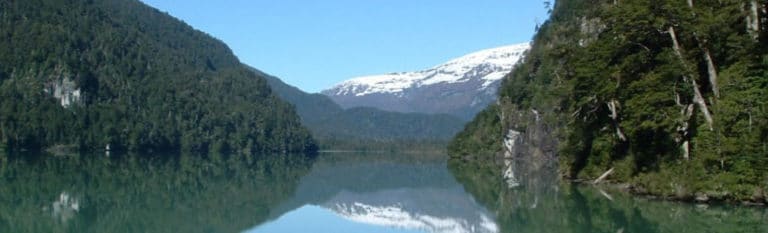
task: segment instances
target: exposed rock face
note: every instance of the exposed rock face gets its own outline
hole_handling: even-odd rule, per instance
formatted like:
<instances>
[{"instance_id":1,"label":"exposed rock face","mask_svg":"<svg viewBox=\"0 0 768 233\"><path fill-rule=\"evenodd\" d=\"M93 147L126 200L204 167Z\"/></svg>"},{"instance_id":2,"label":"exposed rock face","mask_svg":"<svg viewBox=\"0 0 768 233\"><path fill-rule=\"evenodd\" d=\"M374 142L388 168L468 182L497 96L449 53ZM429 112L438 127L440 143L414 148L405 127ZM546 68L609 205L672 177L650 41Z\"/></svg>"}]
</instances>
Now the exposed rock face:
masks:
<instances>
[{"instance_id":1,"label":"exposed rock face","mask_svg":"<svg viewBox=\"0 0 768 233\"><path fill-rule=\"evenodd\" d=\"M507 134L504 138L504 144L505 148L504 155L503 159L504 165L503 179L507 182L508 187L513 188L519 186L520 184L516 177L514 173L515 169L513 165L515 161L513 153L515 150L516 145L521 140L520 136L520 132L513 130L509 130Z\"/></svg>"},{"instance_id":2,"label":"exposed rock face","mask_svg":"<svg viewBox=\"0 0 768 233\"><path fill-rule=\"evenodd\" d=\"M581 34L582 34L579 40L579 44L581 47L585 47L589 44L597 40L600 33L608 27L603 23L601 22L600 18L591 18L583 17L579 19L580 23L579 28Z\"/></svg>"},{"instance_id":3,"label":"exposed rock face","mask_svg":"<svg viewBox=\"0 0 768 233\"><path fill-rule=\"evenodd\" d=\"M61 66L57 66L51 74L43 76L47 76L43 91L47 94L56 99L57 99L62 107L66 108L83 103L83 92L79 87L78 83L73 79L71 74L66 69Z\"/></svg>"},{"instance_id":4,"label":"exposed rock face","mask_svg":"<svg viewBox=\"0 0 768 233\"><path fill-rule=\"evenodd\" d=\"M558 178L556 153L557 145L557 141L553 134L554 130L541 119L540 113L536 110L532 110L529 112L519 112L515 115L502 117L502 122L511 123L503 140L504 148L502 157L504 167L503 176L509 187L525 186L529 189L534 189L543 184L555 184Z\"/></svg>"},{"instance_id":5,"label":"exposed rock face","mask_svg":"<svg viewBox=\"0 0 768 233\"><path fill-rule=\"evenodd\" d=\"M62 107L67 108L73 105L82 103L82 94L81 90L77 87L76 83L68 77L60 78L48 83L45 91L50 94L55 98L58 99Z\"/></svg>"}]
</instances>

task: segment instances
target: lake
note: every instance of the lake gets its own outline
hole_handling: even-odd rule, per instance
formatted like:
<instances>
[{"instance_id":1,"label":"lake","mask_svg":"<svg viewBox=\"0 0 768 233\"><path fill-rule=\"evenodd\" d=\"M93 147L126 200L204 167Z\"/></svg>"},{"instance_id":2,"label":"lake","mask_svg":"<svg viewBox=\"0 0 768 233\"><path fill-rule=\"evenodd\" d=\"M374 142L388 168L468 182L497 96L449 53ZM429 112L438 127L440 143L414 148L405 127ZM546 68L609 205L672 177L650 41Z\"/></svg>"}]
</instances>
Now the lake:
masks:
<instances>
[{"instance_id":1,"label":"lake","mask_svg":"<svg viewBox=\"0 0 768 233\"><path fill-rule=\"evenodd\" d=\"M428 232L432 233L499 232L768 232L768 213L764 207L707 206L647 200L593 187L580 187L544 179L523 182L521 186L510 188L502 178L502 169L492 165L448 162L446 155L431 153L321 153L318 157L292 156L212 156L174 155L170 156L112 155L97 154L58 156L30 154L0 156L0 232L357 232Z\"/></svg>"}]
</instances>

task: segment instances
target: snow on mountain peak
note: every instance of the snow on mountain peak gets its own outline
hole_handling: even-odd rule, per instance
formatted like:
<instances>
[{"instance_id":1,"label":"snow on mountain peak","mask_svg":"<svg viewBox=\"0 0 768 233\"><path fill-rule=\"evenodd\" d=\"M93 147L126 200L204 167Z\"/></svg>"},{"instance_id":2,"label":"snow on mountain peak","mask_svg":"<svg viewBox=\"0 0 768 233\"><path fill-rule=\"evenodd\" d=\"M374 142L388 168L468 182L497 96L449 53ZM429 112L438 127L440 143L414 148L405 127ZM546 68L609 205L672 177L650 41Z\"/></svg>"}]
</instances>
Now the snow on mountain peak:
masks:
<instances>
[{"instance_id":1,"label":"snow on mountain peak","mask_svg":"<svg viewBox=\"0 0 768 233\"><path fill-rule=\"evenodd\" d=\"M463 219L459 219L448 217L441 217L411 213L398 206L374 206L356 202L350 205L346 204L338 204L331 209L342 217L351 221L367 224L393 227L403 229L416 230L433 233L496 233L499 231L498 227L489 216L482 214L479 215L481 222L476 223Z\"/></svg>"},{"instance_id":2,"label":"snow on mountain peak","mask_svg":"<svg viewBox=\"0 0 768 233\"><path fill-rule=\"evenodd\" d=\"M513 66L524 56L525 51L530 48L530 43L523 43L478 51L452 60L445 63L423 71L394 73L353 78L338 84L324 93L341 96L348 95L363 96L378 93L386 93L399 95L408 88L418 87L443 83L460 83L469 81L473 79L479 79L483 81L482 88L486 88L495 82L501 79L512 70Z\"/></svg>"}]
</instances>

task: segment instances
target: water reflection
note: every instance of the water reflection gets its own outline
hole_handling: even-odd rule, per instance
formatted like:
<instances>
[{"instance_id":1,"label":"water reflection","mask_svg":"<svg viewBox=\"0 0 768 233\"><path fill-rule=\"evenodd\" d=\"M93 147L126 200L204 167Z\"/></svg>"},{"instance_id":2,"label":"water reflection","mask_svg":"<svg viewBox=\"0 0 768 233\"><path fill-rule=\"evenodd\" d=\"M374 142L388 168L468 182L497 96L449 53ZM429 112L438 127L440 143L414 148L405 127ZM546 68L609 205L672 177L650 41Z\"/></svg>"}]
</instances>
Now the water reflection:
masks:
<instances>
[{"instance_id":1,"label":"water reflection","mask_svg":"<svg viewBox=\"0 0 768 233\"><path fill-rule=\"evenodd\" d=\"M0 232L234 232L238 232L267 220L276 205L291 196L299 180L308 170L311 165L311 160L302 156L238 156L202 158L198 156L144 156L132 155L105 157L101 155L52 156L36 155L2 155L0 161Z\"/></svg>"},{"instance_id":2,"label":"water reflection","mask_svg":"<svg viewBox=\"0 0 768 233\"><path fill-rule=\"evenodd\" d=\"M627 195L623 193L591 187L583 187L559 183L554 179L551 171L547 174L546 169L532 172L529 166L526 174L535 174L525 176L519 187L509 188L502 174L510 168L503 163L458 161L451 160L449 167L451 171L470 193L497 215L495 219L500 232L569 232L578 233L609 232L613 233L620 232L645 233L666 232L672 233L687 232L695 233L706 232L768 232L768 213L764 207L755 208L732 206L699 206L688 204L648 200ZM522 171L527 168L517 168Z\"/></svg>"},{"instance_id":3,"label":"water reflection","mask_svg":"<svg viewBox=\"0 0 768 233\"><path fill-rule=\"evenodd\" d=\"M62 192L59 196L57 200L53 202L51 206L52 216L56 219L58 219L61 223L65 223L72 219L79 210L79 202L77 198L71 198L68 192ZM48 207L43 207L43 210L47 210Z\"/></svg>"},{"instance_id":4,"label":"water reflection","mask_svg":"<svg viewBox=\"0 0 768 233\"><path fill-rule=\"evenodd\" d=\"M276 216L274 221L256 227L248 232L305 232L309 229L324 229L328 232L427 232L442 233L497 232L498 228L493 220L494 216L478 203L462 187L448 171L444 155L362 154L326 154L319 157L309 173L300 180L295 196L277 208L286 210L282 216ZM307 219L328 218L332 220L316 223ZM296 224L305 226L295 230Z\"/></svg>"},{"instance_id":5,"label":"water reflection","mask_svg":"<svg viewBox=\"0 0 768 233\"><path fill-rule=\"evenodd\" d=\"M343 154L327 154L312 159L301 156L250 156L134 155L88 155L54 156L25 154L0 156L0 232L240 232L245 231L257 232L497 232L495 217L468 194L449 172L443 155Z\"/></svg>"},{"instance_id":6,"label":"water reflection","mask_svg":"<svg viewBox=\"0 0 768 233\"><path fill-rule=\"evenodd\" d=\"M768 232L768 212L763 208L701 206L645 200L606 190L565 185L558 182L549 165L518 160L513 163L446 162L443 155L353 154L325 154L315 159L297 156L214 156L203 158L196 156L106 156L82 155L57 157L51 156L0 156L0 232L320 232L433 232L438 233L491 232L634 232ZM514 166L518 186L511 188L503 176L510 166Z\"/></svg>"}]
</instances>

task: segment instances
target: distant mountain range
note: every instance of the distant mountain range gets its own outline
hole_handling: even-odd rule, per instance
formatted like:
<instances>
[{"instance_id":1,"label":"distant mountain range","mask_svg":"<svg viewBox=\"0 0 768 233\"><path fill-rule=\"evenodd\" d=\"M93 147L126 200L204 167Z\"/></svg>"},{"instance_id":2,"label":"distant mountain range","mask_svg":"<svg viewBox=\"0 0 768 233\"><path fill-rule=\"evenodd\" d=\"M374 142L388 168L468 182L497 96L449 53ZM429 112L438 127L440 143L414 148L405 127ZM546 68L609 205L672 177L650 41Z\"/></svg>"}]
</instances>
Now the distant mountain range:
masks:
<instances>
[{"instance_id":1,"label":"distant mountain range","mask_svg":"<svg viewBox=\"0 0 768 233\"><path fill-rule=\"evenodd\" d=\"M524 43L475 52L423 71L395 73L354 78L338 84L331 88L320 92L345 108L360 107L372 107L389 111L427 113L431 114L440 113L453 115L463 119L468 120L485 107L496 100L496 93L502 79L511 72L515 64L524 56L525 52L530 47L529 43Z\"/></svg>"},{"instance_id":2,"label":"distant mountain range","mask_svg":"<svg viewBox=\"0 0 768 233\"><path fill-rule=\"evenodd\" d=\"M453 137L463 126L465 121L456 117L445 114L401 113L381 110L369 107L359 107L344 109L329 98L321 94L309 94L285 83L275 77L253 69L259 75L265 77L272 90L282 99L294 105L303 125L309 128L316 139L327 148L339 149L337 145L328 145L342 143L357 145L368 145L372 142L388 143L402 141L422 142L427 141L445 141Z\"/></svg>"}]
</instances>

